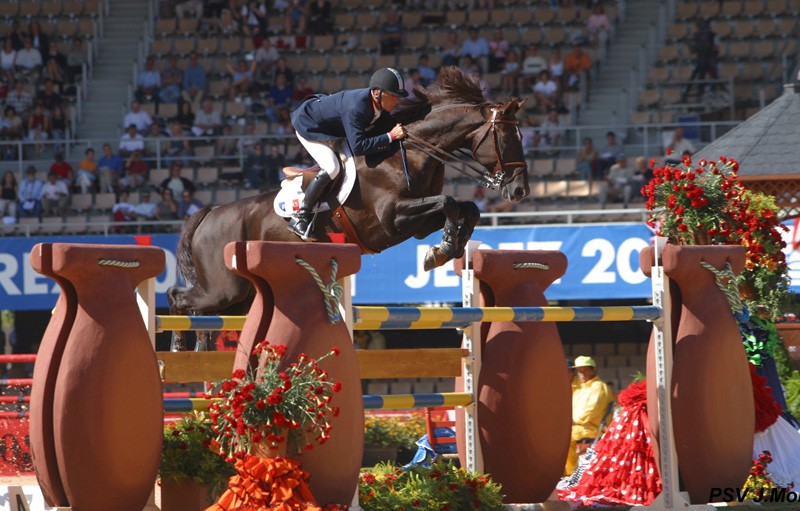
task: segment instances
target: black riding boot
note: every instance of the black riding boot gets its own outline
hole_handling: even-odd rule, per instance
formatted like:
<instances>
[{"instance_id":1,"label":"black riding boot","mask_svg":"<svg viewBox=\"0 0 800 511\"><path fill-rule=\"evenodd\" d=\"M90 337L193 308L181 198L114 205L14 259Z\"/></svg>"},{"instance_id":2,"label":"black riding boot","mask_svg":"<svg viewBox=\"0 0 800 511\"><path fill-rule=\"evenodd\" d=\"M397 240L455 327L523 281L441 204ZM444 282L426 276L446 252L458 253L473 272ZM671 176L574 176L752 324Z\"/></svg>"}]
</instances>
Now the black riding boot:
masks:
<instances>
[{"instance_id":1,"label":"black riding boot","mask_svg":"<svg viewBox=\"0 0 800 511\"><path fill-rule=\"evenodd\" d=\"M331 177L325 172L320 171L308 185L301 208L294 214L288 225L288 229L305 241L318 241L312 232L313 209L320 199L327 186L331 183Z\"/></svg>"}]
</instances>

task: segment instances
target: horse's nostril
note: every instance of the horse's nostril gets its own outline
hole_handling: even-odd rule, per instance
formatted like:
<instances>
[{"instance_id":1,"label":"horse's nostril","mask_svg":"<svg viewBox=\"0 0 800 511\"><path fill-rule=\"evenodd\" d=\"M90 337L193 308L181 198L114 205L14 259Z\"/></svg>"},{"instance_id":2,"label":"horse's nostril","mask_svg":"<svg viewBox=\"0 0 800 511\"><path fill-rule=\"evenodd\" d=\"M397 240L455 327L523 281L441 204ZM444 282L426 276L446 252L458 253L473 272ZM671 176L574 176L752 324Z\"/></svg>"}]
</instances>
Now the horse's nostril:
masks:
<instances>
[{"instance_id":1,"label":"horse's nostril","mask_svg":"<svg viewBox=\"0 0 800 511\"><path fill-rule=\"evenodd\" d=\"M525 189L522 187L517 187L516 189L515 187L514 193L516 198L521 198L525 197Z\"/></svg>"}]
</instances>

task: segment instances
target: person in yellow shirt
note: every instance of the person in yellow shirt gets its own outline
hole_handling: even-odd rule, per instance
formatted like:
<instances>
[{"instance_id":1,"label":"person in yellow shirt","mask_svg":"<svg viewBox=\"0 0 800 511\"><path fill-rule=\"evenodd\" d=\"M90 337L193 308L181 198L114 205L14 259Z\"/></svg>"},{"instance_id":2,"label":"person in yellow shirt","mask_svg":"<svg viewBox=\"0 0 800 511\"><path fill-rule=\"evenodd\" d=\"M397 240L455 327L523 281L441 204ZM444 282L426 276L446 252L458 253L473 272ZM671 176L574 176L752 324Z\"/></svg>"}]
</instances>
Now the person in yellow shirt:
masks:
<instances>
[{"instance_id":1,"label":"person in yellow shirt","mask_svg":"<svg viewBox=\"0 0 800 511\"><path fill-rule=\"evenodd\" d=\"M595 439L598 435L601 422L607 410L609 404L613 399L613 395L605 383L597 378L596 362L590 357L584 355L576 358L574 363L580 383L577 387L573 387L572 404L572 428L571 439L565 471L565 475L570 475L576 467L578 459L577 448L577 443L585 439Z\"/></svg>"}]
</instances>

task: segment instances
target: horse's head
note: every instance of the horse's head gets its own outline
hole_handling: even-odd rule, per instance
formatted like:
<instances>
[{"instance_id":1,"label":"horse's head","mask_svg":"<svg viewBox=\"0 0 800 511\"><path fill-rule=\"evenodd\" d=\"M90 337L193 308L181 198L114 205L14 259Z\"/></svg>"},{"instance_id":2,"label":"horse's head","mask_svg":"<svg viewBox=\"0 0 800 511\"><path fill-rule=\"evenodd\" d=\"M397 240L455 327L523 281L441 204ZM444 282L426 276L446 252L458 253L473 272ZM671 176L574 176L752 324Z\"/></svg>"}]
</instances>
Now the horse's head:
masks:
<instances>
[{"instance_id":1,"label":"horse's head","mask_svg":"<svg viewBox=\"0 0 800 511\"><path fill-rule=\"evenodd\" d=\"M491 170L493 182L500 188L503 198L511 202L518 202L527 196L530 192L528 181L527 164L524 155L521 136L515 114L524 107L524 102L520 103L515 99L508 103L484 108L485 123L473 133L472 142L472 150L473 156L477 162Z\"/></svg>"}]
</instances>

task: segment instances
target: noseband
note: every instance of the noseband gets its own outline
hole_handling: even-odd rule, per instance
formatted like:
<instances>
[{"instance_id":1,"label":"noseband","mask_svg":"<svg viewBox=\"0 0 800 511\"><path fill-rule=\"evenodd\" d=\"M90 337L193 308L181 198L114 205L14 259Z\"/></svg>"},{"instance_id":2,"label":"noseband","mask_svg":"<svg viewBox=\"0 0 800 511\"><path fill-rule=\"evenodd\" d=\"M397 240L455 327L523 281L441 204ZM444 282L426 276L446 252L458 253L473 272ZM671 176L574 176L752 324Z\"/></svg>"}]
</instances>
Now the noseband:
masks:
<instances>
[{"instance_id":1,"label":"noseband","mask_svg":"<svg viewBox=\"0 0 800 511\"><path fill-rule=\"evenodd\" d=\"M492 189L497 189L517 178L522 171L527 171L527 162L504 162L500 151L497 130L497 124L510 124L518 126L520 121L498 119L499 107L492 107L492 118L487 121L488 125L482 136L473 144L472 151L473 156L491 132L497 163L496 167L490 172L455 154L444 150L422 138L407 131L407 136L412 145L428 155L444 164L448 163L448 161L434 154L437 153L445 158L457 161L475 172L479 176L471 176L456 166L456 168L470 177L477 178L482 185ZM506 178L506 169L510 166L517 166L510 177ZM452 107L461 107L461 105L452 105Z\"/></svg>"}]
</instances>

